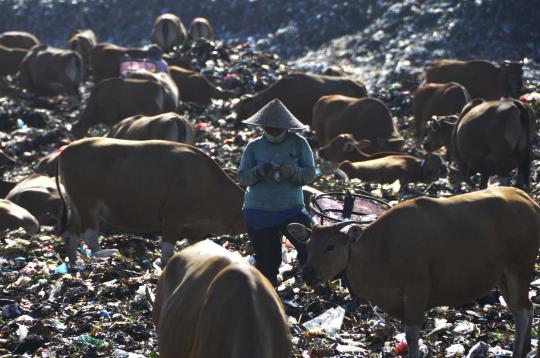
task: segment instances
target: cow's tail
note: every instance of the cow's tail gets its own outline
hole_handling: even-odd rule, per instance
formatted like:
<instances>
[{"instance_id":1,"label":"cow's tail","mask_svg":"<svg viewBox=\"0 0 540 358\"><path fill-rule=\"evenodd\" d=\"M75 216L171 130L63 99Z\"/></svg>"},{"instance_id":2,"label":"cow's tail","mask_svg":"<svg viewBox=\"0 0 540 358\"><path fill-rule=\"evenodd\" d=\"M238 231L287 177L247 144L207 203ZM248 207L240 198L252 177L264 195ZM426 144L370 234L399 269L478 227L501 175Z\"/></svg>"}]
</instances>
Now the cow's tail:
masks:
<instances>
[{"instance_id":1,"label":"cow's tail","mask_svg":"<svg viewBox=\"0 0 540 358\"><path fill-rule=\"evenodd\" d=\"M68 209L66 201L62 193L62 187L60 183L59 172L59 170L60 156L58 156L56 161L55 180L60 199L61 199L62 203L62 208L61 217L57 232L58 232L58 235L61 235L66 231L68 219Z\"/></svg>"},{"instance_id":2,"label":"cow's tail","mask_svg":"<svg viewBox=\"0 0 540 358\"><path fill-rule=\"evenodd\" d=\"M523 176L524 184L525 188L528 186L531 169L530 169L533 157L533 150L532 145L534 133L535 132L534 125L534 121L531 117L532 113L526 106L518 100L513 100L520 112L520 121L522 126L525 130L525 136L526 144L525 151L519 155L519 170Z\"/></svg>"}]
</instances>

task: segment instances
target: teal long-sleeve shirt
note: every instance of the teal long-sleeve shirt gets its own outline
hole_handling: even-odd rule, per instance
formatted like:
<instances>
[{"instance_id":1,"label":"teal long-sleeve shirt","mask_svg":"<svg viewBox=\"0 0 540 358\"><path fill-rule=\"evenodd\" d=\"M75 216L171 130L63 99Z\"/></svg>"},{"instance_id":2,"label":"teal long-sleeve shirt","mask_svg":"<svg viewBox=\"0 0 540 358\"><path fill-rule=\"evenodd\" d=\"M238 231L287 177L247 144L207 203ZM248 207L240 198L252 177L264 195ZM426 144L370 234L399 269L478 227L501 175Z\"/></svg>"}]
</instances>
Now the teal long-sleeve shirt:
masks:
<instances>
[{"instance_id":1,"label":"teal long-sleeve shirt","mask_svg":"<svg viewBox=\"0 0 540 358\"><path fill-rule=\"evenodd\" d=\"M279 211L304 206L302 186L313 181L315 174L315 168L313 154L305 138L297 134L290 132L281 143L271 143L263 135L249 142L244 150L239 168L238 179L241 185L247 187L245 194L244 209L253 209L271 211ZM293 174L290 178L281 178L277 182L273 172L261 177L255 169L258 163L273 163L279 165L290 164L294 167Z\"/></svg>"}]
</instances>

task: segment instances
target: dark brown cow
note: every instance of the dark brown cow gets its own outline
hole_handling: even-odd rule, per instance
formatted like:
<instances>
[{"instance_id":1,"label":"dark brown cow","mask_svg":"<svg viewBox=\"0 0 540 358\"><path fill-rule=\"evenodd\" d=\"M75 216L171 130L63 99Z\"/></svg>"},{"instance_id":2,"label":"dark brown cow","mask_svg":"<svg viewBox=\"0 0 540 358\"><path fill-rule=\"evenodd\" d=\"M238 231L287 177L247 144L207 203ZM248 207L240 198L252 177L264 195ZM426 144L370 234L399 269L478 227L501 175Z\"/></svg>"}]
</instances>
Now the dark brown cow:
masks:
<instances>
[{"instance_id":1,"label":"dark brown cow","mask_svg":"<svg viewBox=\"0 0 540 358\"><path fill-rule=\"evenodd\" d=\"M445 170L444 162L441 157L435 154L429 153L422 159L413 156L404 154L396 155L389 155L382 158L367 160L359 162L352 162L346 161L341 163L338 168L345 172L349 178L356 178L365 182L386 183L392 183L398 179L402 187L410 183L420 182L429 183L438 179Z\"/></svg>"},{"instance_id":2,"label":"dark brown cow","mask_svg":"<svg viewBox=\"0 0 540 358\"><path fill-rule=\"evenodd\" d=\"M164 52L171 52L174 48L183 44L186 38L186 30L180 18L174 14L166 13L157 17L153 27L151 36L152 42L160 46Z\"/></svg>"},{"instance_id":3,"label":"dark brown cow","mask_svg":"<svg viewBox=\"0 0 540 358\"><path fill-rule=\"evenodd\" d=\"M519 97L519 91L523 88L522 76L523 72L521 63L510 62L506 62L500 67L490 62L482 60L463 61L453 60L439 60L432 63L426 70L426 82L437 83L457 82L464 86L468 91L471 98L482 98L486 100L497 100L503 97Z\"/></svg>"},{"instance_id":4,"label":"dark brown cow","mask_svg":"<svg viewBox=\"0 0 540 358\"><path fill-rule=\"evenodd\" d=\"M28 52L29 51L25 49L15 48L11 48L0 45L0 76L14 75L18 72L20 64Z\"/></svg>"},{"instance_id":5,"label":"dark brown cow","mask_svg":"<svg viewBox=\"0 0 540 358\"><path fill-rule=\"evenodd\" d=\"M83 65L81 57L75 51L50 47L46 45L38 45L31 49L20 64L18 74L20 83L22 87L36 94L46 96L54 96L63 94L72 95L79 95L79 85L82 78L83 70Z\"/></svg>"},{"instance_id":6,"label":"dark brown cow","mask_svg":"<svg viewBox=\"0 0 540 358\"><path fill-rule=\"evenodd\" d=\"M391 113L385 104L381 101L377 99L369 97L359 98L348 97L340 95L328 95L320 98L315 104L313 108L313 122L312 126L318 138L320 146L324 146L332 139L340 134L351 133L356 140L368 139L371 143L363 150L368 153L373 153L388 150L400 150L403 143L403 139L399 138L399 134L393 123ZM384 143L386 146L379 145Z\"/></svg>"},{"instance_id":7,"label":"dark brown cow","mask_svg":"<svg viewBox=\"0 0 540 358\"><path fill-rule=\"evenodd\" d=\"M435 115L448 115L459 114L467 102L470 102L470 97L465 87L454 81L449 83L427 83L421 86L414 92L414 96L412 102L412 109L414 117L414 127L416 136L418 141L422 141L424 137L425 127L428 121Z\"/></svg>"},{"instance_id":8,"label":"dark brown cow","mask_svg":"<svg viewBox=\"0 0 540 358\"><path fill-rule=\"evenodd\" d=\"M188 120L173 112L169 112L152 116L146 116L138 115L131 117L125 119L113 126L107 136L111 138L134 140L145 140L158 139L194 145L194 130L192 125Z\"/></svg>"},{"instance_id":9,"label":"dark brown cow","mask_svg":"<svg viewBox=\"0 0 540 358\"><path fill-rule=\"evenodd\" d=\"M219 99L227 99L232 98L236 92L223 90L211 84L208 80L198 73L190 70L175 66L171 66L169 69L170 75L178 87L180 94L180 100L184 102L191 102L201 106L206 106L210 104L212 98Z\"/></svg>"},{"instance_id":10,"label":"dark brown cow","mask_svg":"<svg viewBox=\"0 0 540 358\"><path fill-rule=\"evenodd\" d=\"M79 138L85 135L89 128L99 123L101 123L111 126L128 117L139 114L148 115L152 115L175 110L177 105L172 105L175 99L168 96L166 87L160 82L147 78L143 79L129 78L110 78L99 83L94 89L88 101L87 105L82 112L80 120L73 125L73 134Z\"/></svg>"},{"instance_id":11,"label":"dark brown cow","mask_svg":"<svg viewBox=\"0 0 540 358\"><path fill-rule=\"evenodd\" d=\"M371 140L365 140L356 141L352 134L347 133L345 134L341 134L335 137L325 146L319 149L318 153L320 158L327 161L338 163L345 161L357 162L380 158L390 155L404 154L400 152L381 152L370 154L367 153L363 150L371 145Z\"/></svg>"},{"instance_id":12,"label":"dark brown cow","mask_svg":"<svg viewBox=\"0 0 540 358\"><path fill-rule=\"evenodd\" d=\"M75 262L77 248L82 237L94 252L100 250L98 239L98 225L101 220L113 227L128 232L139 233L162 232L162 262L167 262L178 239L187 238L193 242L200 241L210 234L238 234L246 231L242 210L244 191L227 176L215 161L197 148L183 144L159 140L141 141L123 140L108 138L88 138L74 142L62 151L58 160L58 180L63 186L68 210L61 229L65 239L70 262Z\"/></svg>"},{"instance_id":13,"label":"dark brown cow","mask_svg":"<svg viewBox=\"0 0 540 358\"><path fill-rule=\"evenodd\" d=\"M40 43L38 39L32 34L27 32L21 31L8 31L0 34L0 45L7 47L14 48L19 48L29 50L34 46Z\"/></svg>"},{"instance_id":14,"label":"dark brown cow","mask_svg":"<svg viewBox=\"0 0 540 358\"><path fill-rule=\"evenodd\" d=\"M456 124L446 123L431 124L428 128L428 135L424 146L428 150L436 150L443 141L434 139L445 135L443 129L450 126L454 126L449 142L444 143L450 151L451 157L456 163L463 178L472 184L468 179L473 174L480 173L482 177L480 187L486 187L489 177L496 174L506 176L514 168L518 168L518 185L528 185L532 155L532 143L535 131L535 119L534 114L528 106L514 99L508 99L496 101L484 101L480 99L476 99L467 104L463 110Z\"/></svg>"},{"instance_id":15,"label":"dark brown cow","mask_svg":"<svg viewBox=\"0 0 540 358\"><path fill-rule=\"evenodd\" d=\"M90 62L90 58L92 51L97 45L97 41L95 33L89 29L83 30L78 30L73 33L69 38L68 43L71 49L75 51L80 55L83 60L84 66L88 71L91 67Z\"/></svg>"},{"instance_id":16,"label":"dark brown cow","mask_svg":"<svg viewBox=\"0 0 540 358\"><path fill-rule=\"evenodd\" d=\"M25 209L5 199L0 199L0 233L6 230L14 230L21 227L30 235L36 234L39 230L39 223L35 217Z\"/></svg>"},{"instance_id":17,"label":"dark brown cow","mask_svg":"<svg viewBox=\"0 0 540 358\"><path fill-rule=\"evenodd\" d=\"M276 82L266 89L250 97L242 99L235 107L237 114L237 118L235 123L236 127L240 126L242 120L248 118L269 102L276 98L283 102L284 104L302 123L311 125L313 107L318 100L323 96L333 94L339 94L358 98L367 96L367 92L365 86L360 82L350 78L299 73L294 73L286 76Z\"/></svg>"},{"instance_id":18,"label":"dark brown cow","mask_svg":"<svg viewBox=\"0 0 540 358\"><path fill-rule=\"evenodd\" d=\"M284 311L280 300L272 286L262 274L237 255L210 241L206 240L190 246L172 257L159 279L156 290L156 297L152 314L158 334L158 343L160 358L216 358L220 357L253 358L290 358L292 348Z\"/></svg>"},{"instance_id":19,"label":"dark brown cow","mask_svg":"<svg viewBox=\"0 0 540 358\"><path fill-rule=\"evenodd\" d=\"M196 17L191 23L187 36L187 41L196 41L203 38L209 40L213 40L213 31L212 27L207 19L200 17Z\"/></svg>"}]
</instances>

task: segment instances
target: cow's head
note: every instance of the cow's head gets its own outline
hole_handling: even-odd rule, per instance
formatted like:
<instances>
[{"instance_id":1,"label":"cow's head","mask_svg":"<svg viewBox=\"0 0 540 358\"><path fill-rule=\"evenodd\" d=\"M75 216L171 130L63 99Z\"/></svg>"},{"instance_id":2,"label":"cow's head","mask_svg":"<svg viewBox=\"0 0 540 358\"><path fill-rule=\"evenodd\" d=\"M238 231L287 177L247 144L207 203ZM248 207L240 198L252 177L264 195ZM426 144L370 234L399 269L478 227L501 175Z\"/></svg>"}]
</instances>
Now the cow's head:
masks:
<instances>
[{"instance_id":1,"label":"cow's head","mask_svg":"<svg viewBox=\"0 0 540 358\"><path fill-rule=\"evenodd\" d=\"M341 134L335 137L327 144L323 147L319 149L319 155L322 159L336 163L338 163L347 160L353 161L357 160L358 152L363 149L368 147L371 145L371 141L367 139L356 141L352 134L347 133L345 134Z\"/></svg>"},{"instance_id":2,"label":"cow's head","mask_svg":"<svg viewBox=\"0 0 540 358\"><path fill-rule=\"evenodd\" d=\"M427 183L432 182L438 179L442 176L444 176L448 173L446 165L444 164L444 160L438 155L433 153L429 153L424 156L421 162L421 171L422 181Z\"/></svg>"},{"instance_id":3,"label":"cow's head","mask_svg":"<svg viewBox=\"0 0 540 358\"><path fill-rule=\"evenodd\" d=\"M453 127L457 121L458 117L456 116L447 116L439 117L433 116L432 120L429 121L426 128L425 137L423 144L424 149L431 152L439 149L444 146L448 145Z\"/></svg>"},{"instance_id":4,"label":"cow's head","mask_svg":"<svg viewBox=\"0 0 540 358\"><path fill-rule=\"evenodd\" d=\"M505 61L502 66L505 71L506 77L507 82L508 94L509 95L515 98L518 98L523 87L523 75L522 62L517 62Z\"/></svg>"},{"instance_id":5,"label":"cow's head","mask_svg":"<svg viewBox=\"0 0 540 358\"><path fill-rule=\"evenodd\" d=\"M302 275L306 283L311 286L316 286L325 281L332 279L338 274L346 269L350 258L350 247L351 243L359 239L362 233L362 228L350 221L340 223L328 226L323 226L317 225L311 230L298 223L292 223L287 226L287 231L297 240L305 243L308 251L308 258L306 264L301 268ZM346 233L341 231L344 227L351 225Z\"/></svg>"}]
</instances>

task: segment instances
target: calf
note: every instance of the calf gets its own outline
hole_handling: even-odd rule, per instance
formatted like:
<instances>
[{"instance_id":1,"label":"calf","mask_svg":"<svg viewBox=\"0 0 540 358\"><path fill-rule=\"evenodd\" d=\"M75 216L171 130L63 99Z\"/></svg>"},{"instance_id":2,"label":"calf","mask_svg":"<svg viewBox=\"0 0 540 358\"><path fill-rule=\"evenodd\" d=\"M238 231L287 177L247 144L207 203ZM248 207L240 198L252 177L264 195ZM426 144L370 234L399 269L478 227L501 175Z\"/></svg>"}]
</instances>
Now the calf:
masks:
<instances>
[{"instance_id":1,"label":"calf","mask_svg":"<svg viewBox=\"0 0 540 358\"><path fill-rule=\"evenodd\" d=\"M97 45L97 40L94 32L88 28L84 30L78 30L73 33L70 37L68 41L70 48L78 53L81 57L83 61L84 65L87 70L90 70L90 58L92 51Z\"/></svg>"},{"instance_id":2,"label":"calf","mask_svg":"<svg viewBox=\"0 0 540 358\"><path fill-rule=\"evenodd\" d=\"M166 13L157 17L153 27L151 36L152 42L160 46L164 52L169 52L183 44L186 38L186 31L182 22L178 16L170 13Z\"/></svg>"},{"instance_id":3,"label":"calf","mask_svg":"<svg viewBox=\"0 0 540 358\"><path fill-rule=\"evenodd\" d=\"M468 92L462 85L454 82L448 83L427 83L419 87L414 93L412 104L412 109L414 117L414 127L416 136L418 141L423 141L426 123L435 115L448 115L459 114L465 105L470 99Z\"/></svg>"},{"instance_id":4,"label":"calf","mask_svg":"<svg viewBox=\"0 0 540 358\"><path fill-rule=\"evenodd\" d=\"M187 41L196 41L203 38L209 40L213 40L213 30L209 22L206 18L196 17L191 23L187 36Z\"/></svg>"},{"instance_id":5,"label":"calf","mask_svg":"<svg viewBox=\"0 0 540 358\"><path fill-rule=\"evenodd\" d=\"M7 230L15 230L21 227L25 230L27 234L34 235L39 231L39 223L35 217L25 209L5 199L0 199L0 232Z\"/></svg>"},{"instance_id":6,"label":"calf","mask_svg":"<svg viewBox=\"0 0 540 358\"><path fill-rule=\"evenodd\" d=\"M535 131L535 123L534 114L528 106L514 99L507 99L496 101L484 101L480 99L476 99L467 104L456 123L446 122L444 125L439 121L429 127L425 148L429 150L436 150L442 144L446 145L463 178L471 184L469 177L476 173L480 173L482 177L480 187L486 187L490 175L500 175L507 176L511 170L517 167L518 171L518 186L528 185L532 158L532 143ZM453 127L450 137L448 135L449 127Z\"/></svg>"},{"instance_id":7,"label":"calf","mask_svg":"<svg viewBox=\"0 0 540 358\"><path fill-rule=\"evenodd\" d=\"M430 153L421 159L416 157L404 154L396 155L389 155L381 158L352 163L348 161L342 162L337 168L346 173L349 178L356 178L365 182L390 183L399 180L402 187L407 185L408 183L421 182L429 183L439 178L445 171L445 166L441 157L435 154Z\"/></svg>"},{"instance_id":8,"label":"calf","mask_svg":"<svg viewBox=\"0 0 540 358\"><path fill-rule=\"evenodd\" d=\"M215 161L198 149L188 145L166 141L153 140L147 141L136 141L105 138L89 138L73 142L61 152L58 161L58 182L63 185L68 210L63 218L61 230L66 241L68 255L71 262L75 262L77 248L82 237L94 252L100 250L97 238L100 219L116 229L136 233L162 232L162 261L166 263L172 252L176 240L183 237L195 242L210 234L238 234L246 231L242 211L244 191L227 176Z\"/></svg>"},{"instance_id":9,"label":"calf","mask_svg":"<svg viewBox=\"0 0 540 358\"><path fill-rule=\"evenodd\" d=\"M371 224L364 228L353 224L346 233L339 231L353 222L348 222L327 226L315 226L312 232L300 224L290 224L287 229L296 239L304 240L311 236L307 243L308 259L302 271L306 283L312 286L331 279L343 271L353 293L371 301L388 313L402 320L409 349L409 357L419 357L418 341L425 311L433 307L462 305L481 297L497 284L516 321L513 357L525 357L530 348L532 309L528 294L539 246L540 228L540 207L521 190L509 187L499 187L442 199L422 197L403 202L393 207Z\"/></svg>"},{"instance_id":10,"label":"calf","mask_svg":"<svg viewBox=\"0 0 540 358\"><path fill-rule=\"evenodd\" d=\"M59 224L62 207L62 203L54 179L46 176L42 176L34 174L18 183L13 189L11 189L5 198L27 210L36 218L41 225L47 225L54 226Z\"/></svg>"},{"instance_id":11,"label":"calf","mask_svg":"<svg viewBox=\"0 0 540 358\"><path fill-rule=\"evenodd\" d=\"M63 94L72 95L79 95L79 86L83 72L83 66L81 57L74 51L50 47L46 45L39 45L32 48L21 62L18 74L20 83L22 87L38 95L49 96L54 96Z\"/></svg>"},{"instance_id":12,"label":"calf","mask_svg":"<svg viewBox=\"0 0 540 358\"><path fill-rule=\"evenodd\" d=\"M240 257L209 241L203 241L188 247L172 257L158 280L152 317L157 330L160 357L166 358L179 357L191 358L200 357L250 357L279 358L290 357L292 348L283 308L280 300L272 286L258 270L248 264Z\"/></svg>"},{"instance_id":13,"label":"calf","mask_svg":"<svg viewBox=\"0 0 540 358\"><path fill-rule=\"evenodd\" d=\"M208 106L211 102L212 98L225 100L231 98L235 95L235 92L223 90L211 84L208 80L198 73L187 69L175 66L171 66L169 69L170 75L179 89L180 93L180 99L184 102L191 102L201 106Z\"/></svg>"},{"instance_id":14,"label":"calf","mask_svg":"<svg viewBox=\"0 0 540 358\"><path fill-rule=\"evenodd\" d=\"M341 134L335 137L326 145L319 149L318 153L320 158L327 161L338 163L345 161L358 162L385 157L389 155L399 155L404 153L398 152L380 152L372 154L365 153L364 149L371 145L371 141L366 139L358 141L355 140L352 134L347 133L345 134Z\"/></svg>"},{"instance_id":15,"label":"calf","mask_svg":"<svg viewBox=\"0 0 540 358\"><path fill-rule=\"evenodd\" d=\"M194 145L194 129L190 122L174 112L169 112L153 116L146 116L138 115L131 117L125 119L113 126L108 135L111 138L135 140L143 140L158 139Z\"/></svg>"},{"instance_id":16,"label":"calf","mask_svg":"<svg viewBox=\"0 0 540 358\"><path fill-rule=\"evenodd\" d=\"M129 58L144 59L148 57L148 52L145 50L137 48L127 48L110 44L102 43L95 46L90 53L90 65L94 79L96 84L105 79L120 77L120 69L122 61Z\"/></svg>"},{"instance_id":17,"label":"calf","mask_svg":"<svg viewBox=\"0 0 540 358\"><path fill-rule=\"evenodd\" d=\"M39 40L32 34L27 32L21 31L8 31L0 34L0 45L7 47L13 48L17 48L29 50L34 46L39 44Z\"/></svg>"},{"instance_id":18,"label":"calf","mask_svg":"<svg viewBox=\"0 0 540 358\"><path fill-rule=\"evenodd\" d=\"M0 45L0 76L14 75L18 72L20 64L26 55L29 50L17 48L11 48Z\"/></svg>"},{"instance_id":19,"label":"calf","mask_svg":"<svg viewBox=\"0 0 540 358\"><path fill-rule=\"evenodd\" d=\"M270 101L276 98L282 101L287 108L303 123L311 126L313 106L323 96L333 94L339 94L352 97L365 97L367 94L365 87L361 82L345 77L340 77L319 75L303 73L293 73L282 78L263 91L261 91L250 97L245 98L236 104L235 108L237 115L235 126L239 128L241 121L251 116Z\"/></svg>"},{"instance_id":20,"label":"calf","mask_svg":"<svg viewBox=\"0 0 540 358\"><path fill-rule=\"evenodd\" d=\"M82 112L81 117L77 122L73 124L72 131L75 136L79 138L85 135L91 126L101 123L112 126L127 117L139 114L148 115L152 115L175 110L176 106L174 96L167 95L167 87L160 82L150 78L110 78L99 83L94 89L90 97L86 106Z\"/></svg>"},{"instance_id":21,"label":"calf","mask_svg":"<svg viewBox=\"0 0 540 358\"><path fill-rule=\"evenodd\" d=\"M439 83L457 82L464 86L468 91L471 98L482 98L486 100L497 100L503 97L519 97L519 92L523 86L522 77L523 73L521 63L510 62L506 62L500 67L490 62L482 60L463 61L453 60L439 60L433 62L427 69L425 75L426 82Z\"/></svg>"},{"instance_id":22,"label":"calf","mask_svg":"<svg viewBox=\"0 0 540 358\"><path fill-rule=\"evenodd\" d=\"M385 104L381 101L372 97L356 98L348 97L340 95L328 95L320 98L315 104L313 108L313 122L312 126L317 136L320 146L325 146L328 142L339 134L348 133L352 134L355 139L369 139L371 142L364 150L369 153L379 152L385 150L399 150L403 144L403 139L399 138L399 134L394 126L391 113ZM395 142L394 148L386 148L379 146L380 138L385 143Z\"/></svg>"}]
</instances>

